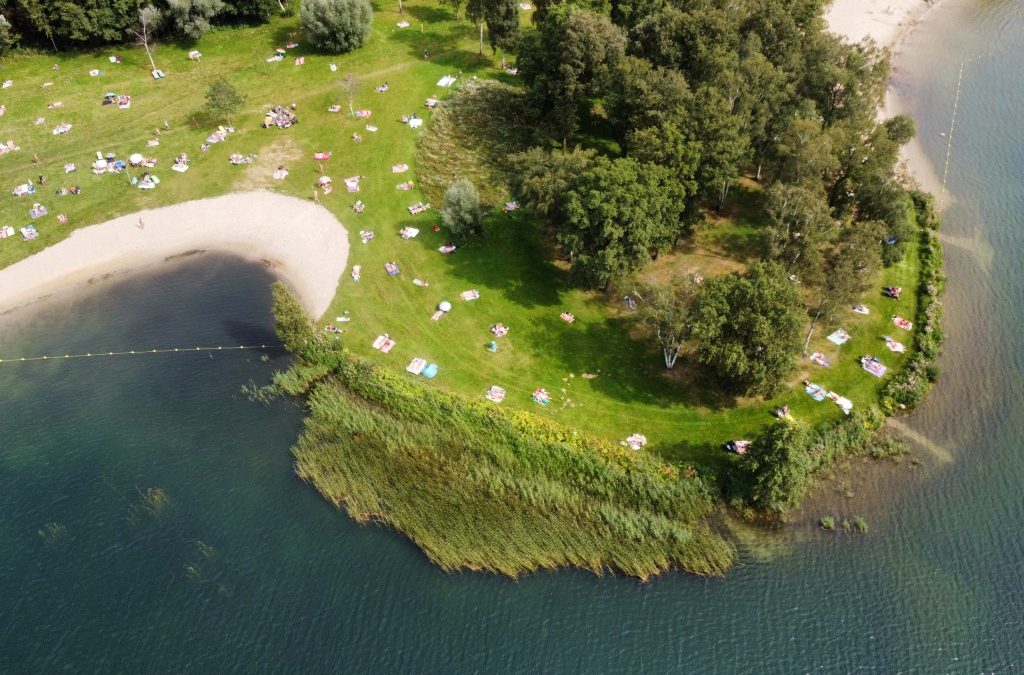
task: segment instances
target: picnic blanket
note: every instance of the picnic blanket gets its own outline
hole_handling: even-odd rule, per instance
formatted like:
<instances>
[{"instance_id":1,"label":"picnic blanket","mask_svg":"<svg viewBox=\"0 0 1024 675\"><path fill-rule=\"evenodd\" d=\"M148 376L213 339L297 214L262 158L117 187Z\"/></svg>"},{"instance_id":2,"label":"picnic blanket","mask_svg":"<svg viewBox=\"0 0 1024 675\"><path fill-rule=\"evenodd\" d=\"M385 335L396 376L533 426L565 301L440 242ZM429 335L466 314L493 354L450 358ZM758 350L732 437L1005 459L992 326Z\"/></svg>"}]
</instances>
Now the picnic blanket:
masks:
<instances>
[{"instance_id":1,"label":"picnic blanket","mask_svg":"<svg viewBox=\"0 0 1024 675\"><path fill-rule=\"evenodd\" d=\"M840 346L844 344L851 339L849 334L843 329L838 329L827 337L827 339L835 344Z\"/></svg>"},{"instance_id":2,"label":"picnic blanket","mask_svg":"<svg viewBox=\"0 0 1024 675\"><path fill-rule=\"evenodd\" d=\"M892 351L896 353L903 353L906 351L906 347L901 343L895 340L888 336L886 336L882 339L884 339L888 348Z\"/></svg>"},{"instance_id":3,"label":"picnic blanket","mask_svg":"<svg viewBox=\"0 0 1024 675\"><path fill-rule=\"evenodd\" d=\"M386 333L378 336L372 343L372 347L375 349L385 353L389 352L396 344L394 340L390 338Z\"/></svg>"},{"instance_id":4,"label":"picnic blanket","mask_svg":"<svg viewBox=\"0 0 1024 675\"><path fill-rule=\"evenodd\" d=\"M885 374L888 369L878 359L868 355L861 358L862 369L881 379Z\"/></svg>"},{"instance_id":5,"label":"picnic blanket","mask_svg":"<svg viewBox=\"0 0 1024 675\"><path fill-rule=\"evenodd\" d=\"M830 361L825 357L823 353L819 352L814 352L810 358L811 361L823 367L829 368L831 365Z\"/></svg>"},{"instance_id":6,"label":"picnic blanket","mask_svg":"<svg viewBox=\"0 0 1024 675\"><path fill-rule=\"evenodd\" d=\"M809 395L816 401L822 401L825 399L826 395L824 388L819 385L812 383L808 383L805 387L805 392Z\"/></svg>"}]
</instances>

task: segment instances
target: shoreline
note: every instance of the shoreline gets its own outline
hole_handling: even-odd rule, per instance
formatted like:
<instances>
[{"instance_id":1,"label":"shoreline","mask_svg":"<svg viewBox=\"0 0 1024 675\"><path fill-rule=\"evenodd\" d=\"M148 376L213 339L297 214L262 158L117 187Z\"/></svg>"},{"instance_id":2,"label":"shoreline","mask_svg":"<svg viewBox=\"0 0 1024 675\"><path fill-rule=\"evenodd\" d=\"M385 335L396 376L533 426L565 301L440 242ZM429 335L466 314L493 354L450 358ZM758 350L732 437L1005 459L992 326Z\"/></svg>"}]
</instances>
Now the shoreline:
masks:
<instances>
[{"instance_id":1,"label":"shoreline","mask_svg":"<svg viewBox=\"0 0 1024 675\"><path fill-rule=\"evenodd\" d=\"M940 5L942 0L834 0L824 13L829 31L854 43L869 37L880 47L888 50L892 57L891 67L895 72L900 48L912 32L918 29L931 11ZM915 137L900 149L900 157L909 176L915 180L923 190L931 193L938 201L942 187L942 181L937 168L927 157L919 136ZM905 113L906 106L893 87L890 78L879 113L880 117L886 118ZM936 202L936 208L941 211L950 201L948 197L940 204Z\"/></svg>"},{"instance_id":2,"label":"shoreline","mask_svg":"<svg viewBox=\"0 0 1024 675\"><path fill-rule=\"evenodd\" d=\"M73 231L66 239L0 270L0 316L74 287L83 287L96 281L135 272L202 253L225 253L264 264L291 286L310 315L319 318L329 307L347 265L349 246L346 228L325 208L304 200L263 190L236 193L140 211Z\"/></svg>"}]
</instances>

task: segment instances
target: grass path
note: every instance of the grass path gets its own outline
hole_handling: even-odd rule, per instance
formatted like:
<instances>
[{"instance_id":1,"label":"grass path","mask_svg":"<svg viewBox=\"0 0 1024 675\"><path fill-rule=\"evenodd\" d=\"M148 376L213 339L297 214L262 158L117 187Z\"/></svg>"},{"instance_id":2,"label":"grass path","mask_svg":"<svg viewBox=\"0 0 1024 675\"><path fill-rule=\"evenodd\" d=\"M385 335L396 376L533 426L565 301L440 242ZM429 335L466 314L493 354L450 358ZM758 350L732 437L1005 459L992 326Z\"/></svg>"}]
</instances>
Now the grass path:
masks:
<instances>
[{"instance_id":1,"label":"grass path","mask_svg":"<svg viewBox=\"0 0 1024 675\"><path fill-rule=\"evenodd\" d=\"M477 398L493 383L510 391L504 405L531 410L615 441L639 430L665 458L720 467L732 459L719 448L726 439L749 436L771 421L771 409L787 401L797 417L813 422L840 414L833 404L813 402L798 389L771 402L737 402L716 398L696 378L665 374L658 351L635 341L632 319L604 296L567 287L565 270L551 261L550 251L526 215L492 214L489 235L446 256L436 250L448 237L430 228L440 221L436 210L412 217L405 207L424 198L418 190L398 191L396 183L420 179L415 162L417 143L431 128L426 98L450 93L435 84L445 74L509 79L490 57L477 56L476 30L428 1L405 4L406 31L394 27L403 16L392 10L377 11L373 36L367 47L345 56L319 55L301 45L279 63L264 61L297 30L297 18L275 20L267 26L214 31L197 45L159 44L155 59L170 76L153 82L144 52L137 48L107 49L93 54L22 56L0 66L0 79L13 79L14 86L1 92L0 141L14 140L22 150L0 158L0 225L25 226L32 201L43 202L51 212L36 224L42 236L31 242L0 240L0 267L65 238L72 229L142 209L258 186L309 199L320 172L313 151L333 151L323 170L335 180L336 191L320 198L353 235L349 264L363 266L359 285L345 274L324 323L348 309L352 318L343 337L350 349L401 370L416 355L440 364L436 385ZM865 353L879 354L891 369L903 359L886 351L880 336L900 332L887 321L894 312L913 318L916 298L908 292L901 301L869 297L870 317L851 315L844 324L855 340L838 350L822 340L835 326L820 326L811 345L832 357L834 368L820 372L804 360L806 375L865 406L874 400L882 382L862 371L856 360ZM237 132L202 154L198 146L218 122L200 113L206 86L223 75L248 96L245 109L232 118ZM125 174L95 176L87 170L97 151L156 156L160 188L146 193L131 187ZM740 218L722 223L703 240L712 256L758 236L756 226ZM288 130L263 129L258 125L267 106L296 103L300 124ZM364 130L367 122L351 118L339 81L350 72L361 80L355 107L370 109L377 134ZM886 272L884 282L915 288L916 255ZM41 173L48 178L35 197L11 197L13 187ZM496 354L485 350L494 321L512 327ZM133 95L132 108L123 111L99 103L106 91ZM398 342L388 356L369 349L371 340L386 331ZM544 410L529 401L536 387L548 388L556 400ZM231 167L227 158L231 152L259 155L252 167ZM188 174L174 174L169 167L181 151L194 159ZM278 162L287 164L291 176L270 186L266 175ZM410 129L399 121L412 112L428 120L421 130ZM442 299L456 307L439 322L429 317ZM342 178L363 175L361 192L346 193ZM59 197L52 192L60 185L81 185L82 195ZM420 228L420 237L402 241L397 232L406 225ZM457 294L475 287L482 295L477 302L463 302ZM65 120L74 126L66 136L52 136L51 129ZM360 230L373 230L376 238L364 246L355 237ZM382 264L397 261L402 274L388 277ZM558 317L567 308L578 317L571 327ZM190 62L185 54L194 47L203 53L202 62ZM77 162L80 171L64 177L62 165ZM410 173L392 174L394 163L409 163ZM368 206L363 214L351 212L357 197ZM387 80L389 93L376 94L373 87ZM123 64L108 63L107 55L122 54ZM345 112L331 115L326 109L337 102ZM429 280L430 287L413 286L414 277ZM57 224L57 213L68 213L68 225ZM61 110L46 109L52 101L64 102ZM365 140L357 145L350 137L357 130ZM307 57L304 66L292 65L298 55ZM154 135L166 119L171 130ZM160 146L147 149L146 141L158 138ZM87 75L93 67L104 71L98 78Z\"/></svg>"}]
</instances>

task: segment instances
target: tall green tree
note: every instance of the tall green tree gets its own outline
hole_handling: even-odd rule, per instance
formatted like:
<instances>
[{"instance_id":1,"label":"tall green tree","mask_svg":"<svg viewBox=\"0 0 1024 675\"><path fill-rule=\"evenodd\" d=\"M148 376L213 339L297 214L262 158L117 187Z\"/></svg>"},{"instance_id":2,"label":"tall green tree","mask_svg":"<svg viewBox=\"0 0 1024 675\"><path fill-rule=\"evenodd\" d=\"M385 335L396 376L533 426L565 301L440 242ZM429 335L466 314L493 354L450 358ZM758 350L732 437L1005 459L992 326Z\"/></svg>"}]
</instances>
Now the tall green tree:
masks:
<instances>
[{"instance_id":1,"label":"tall green tree","mask_svg":"<svg viewBox=\"0 0 1024 675\"><path fill-rule=\"evenodd\" d=\"M783 512L789 507L797 505L811 485L813 471L816 464L809 450L811 433L807 426L800 423L783 420L771 426L751 444L749 455L750 495L751 501L757 505L778 512Z\"/></svg>"},{"instance_id":2,"label":"tall green tree","mask_svg":"<svg viewBox=\"0 0 1024 675\"><path fill-rule=\"evenodd\" d=\"M568 145L568 138L578 129L580 108L586 100L603 95L607 91L612 75L625 54L625 36L607 17L566 5L559 5L552 9L535 34L531 34L518 50L518 62L520 73L528 88L527 101L535 122L561 140L564 150Z\"/></svg>"},{"instance_id":3,"label":"tall green tree","mask_svg":"<svg viewBox=\"0 0 1024 675\"><path fill-rule=\"evenodd\" d=\"M576 149L570 152L552 153L542 148L533 148L511 157L511 185L513 194L528 208L535 212L553 233L557 225L566 221L568 217L565 211L565 196L596 155L596 151Z\"/></svg>"},{"instance_id":4,"label":"tall green tree","mask_svg":"<svg viewBox=\"0 0 1024 675\"><path fill-rule=\"evenodd\" d=\"M226 4L221 0L166 0L166 21L176 35L193 40L197 40L210 30L213 20L226 9Z\"/></svg>"},{"instance_id":5,"label":"tall green tree","mask_svg":"<svg viewBox=\"0 0 1024 675\"><path fill-rule=\"evenodd\" d=\"M685 191L668 169L652 164L641 164L630 158L610 159L600 156L593 159L564 196L565 221L556 224L556 239L572 261L574 278L585 285L609 287L614 280L625 278L648 265L654 254L668 250L683 232L682 214L685 208Z\"/></svg>"},{"instance_id":6,"label":"tall green tree","mask_svg":"<svg viewBox=\"0 0 1024 675\"><path fill-rule=\"evenodd\" d=\"M487 25L489 42L493 52L502 51L502 67L505 67L505 54L516 47L519 35L519 9L517 0L486 0L485 9L485 18Z\"/></svg>"},{"instance_id":7,"label":"tall green tree","mask_svg":"<svg viewBox=\"0 0 1024 675\"><path fill-rule=\"evenodd\" d=\"M689 222L696 216L699 191L696 176L702 153L702 144L688 132L670 121L659 125L643 128L629 133L626 140L627 155L641 162L656 164L668 168L676 179L683 187L687 195L685 216Z\"/></svg>"},{"instance_id":8,"label":"tall green tree","mask_svg":"<svg viewBox=\"0 0 1024 675\"><path fill-rule=\"evenodd\" d=\"M786 270L799 276L802 282L814 284L819 282L824 272L823 267L828 246L840 232L819 186L814 190L802 186L777 183L768 189L766 202L768 251L770 256L784 266Z\"/></svg>"},{"instance_id":9,"label":"tall green tree","mask_svg":"<svg viewBox=\"0 0 1024 675\"><path fill-rule=\"evenodd\" d=\"M803 321L803 306L799 294L782 267L775 263L758 262L751 265L743 275L737 273L709 278L704 281L694 307L694 334L700 341L697 353L698 361L736 393L770 396L780 389L795 367L794 358L800 351L800 328Z\"/></svg>"}]
</instances>

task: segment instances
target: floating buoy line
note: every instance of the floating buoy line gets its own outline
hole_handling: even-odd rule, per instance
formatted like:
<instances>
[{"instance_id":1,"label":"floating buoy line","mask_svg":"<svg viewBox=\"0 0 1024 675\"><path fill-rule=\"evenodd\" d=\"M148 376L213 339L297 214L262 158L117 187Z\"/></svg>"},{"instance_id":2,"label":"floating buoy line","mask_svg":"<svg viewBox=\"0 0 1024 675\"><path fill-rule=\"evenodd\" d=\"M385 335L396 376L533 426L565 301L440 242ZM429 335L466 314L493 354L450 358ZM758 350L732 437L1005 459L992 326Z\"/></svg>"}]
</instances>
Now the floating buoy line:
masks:
<instances>
[{"instance_id":1,"label":"floating buoy line","mask_svg":"<svg viewBox=\"0 0 1024 675\"><path fill-rule=\"evenodd\" d=\"M215 352L268 349L283 346L279 344L272 344L182 347L117 351L101 351L85 353L12 358L0 358L0 364L45 361L57 361L75 359L125 356L182 353Z\"/></svg>"}]
</instances>

